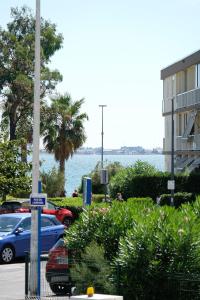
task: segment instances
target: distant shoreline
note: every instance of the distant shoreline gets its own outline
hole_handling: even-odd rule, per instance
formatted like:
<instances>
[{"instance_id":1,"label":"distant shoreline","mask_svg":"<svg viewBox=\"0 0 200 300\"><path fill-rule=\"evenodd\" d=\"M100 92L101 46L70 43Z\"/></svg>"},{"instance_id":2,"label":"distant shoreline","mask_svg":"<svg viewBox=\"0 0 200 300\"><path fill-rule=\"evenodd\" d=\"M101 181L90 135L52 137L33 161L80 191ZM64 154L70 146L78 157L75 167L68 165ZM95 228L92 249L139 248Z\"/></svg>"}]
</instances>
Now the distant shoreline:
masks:
<instances>
[{"instance_id":1,"label":"distant shoreline","mask_svg":"<svg viewBox=\"0 0 200 300\"><path fill-rule=\"evenodd\" d=\"M109 155L128 155L132 156L137 155L164 155L163 153L157 152L150 152L138 153L140 152L136 153L127 153L111 152L112 153L103 152L104 156ZM80 152L76 152L72 155L101 155L101 153L94 153ZM41 148L40 152L48 154L53 154L51 153L50 153L42 149Z\"/></svg>"}]
</instances>

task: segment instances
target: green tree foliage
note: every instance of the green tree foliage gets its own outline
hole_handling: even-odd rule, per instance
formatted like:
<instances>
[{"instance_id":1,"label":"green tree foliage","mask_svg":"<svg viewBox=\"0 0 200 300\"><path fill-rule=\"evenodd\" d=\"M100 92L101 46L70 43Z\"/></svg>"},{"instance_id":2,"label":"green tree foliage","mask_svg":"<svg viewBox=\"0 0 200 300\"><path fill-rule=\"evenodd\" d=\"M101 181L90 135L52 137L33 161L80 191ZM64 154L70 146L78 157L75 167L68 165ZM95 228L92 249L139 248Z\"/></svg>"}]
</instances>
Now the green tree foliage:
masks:
<instances>
[{"instance_id":1,"label":"green tree foliage","mask_svg":"<svg viewBox=\"0 0 200 300\"><path fill-rule=\"evenodd\" d=\"M22 141L9 141L11 142L0 143L0 194L5 200L6 195L11 194L19 193L23 191L24 192L30 192L31 187L31 183L30 172L31 168L30 164L25 163L21 161L21 151L19 146L22 144Z\"/></svg>"},{"instance_id":2,"label":"green tree foliage","mask_svg":"<svg viewBox=\"0 0 200 300\"><path fill-rule=\"evenodd\" d=\"M34 71L35 20L30 10L26 7L22 7L21 9L15 8L11 8L11 15L12 21L7 24L7 30L0 28L0 94L3 101L3 110L1 127L5 134L10 137L10 140L23 137L29 142L31 141L32 131L33 99ZM50 22L43 19L41 19L41 99L44 98L46 94L54 89L58 81L59 81L63 78L57 70L51 71L47 66L53 54L61 48L63 39L61 34L56 33L56 26Z\"/></svg>"},{"instance_id":3,"label":"green tree foliage","mask_svg":"<svg viewBox=\"0 0 200 300\"><path fill-rule=\"evenodd\" d=\"M95 194L104 194L105 192L105 187L100 182L100 176L101 166L101 162L99 161L96 165L94 169L86 176L89 176L92 180L92 192ZM104 164L104 168L108 170L108 176L109 180L114 176L121 170L124 168L120 163L121 162L114 162L110 163L109 161L105 161ZM81 185L80 190L82 193L83 188Z\"/></svg>"},{"instance_id":4,"label":"green tree foliage","mask_svg":"<svg viewBox=\"0 0 200 300\"><path fill-rule=\"evenodd\" d=\"M155 174L159 172L154 166L147 162L139 160L138 159L132 167L133 173L136 175L151 175Z\"/></svg>"},{"instance_id":5,"label":"green tree foliage","mask_svg":"<svg viewBox=\"0 0 200 300\"><path fill-rule=\"evenodd\" d=\"M161 176L161 172L160 172L153 166L147 162L145 162L138 160L134 165L126 168L121 169L111 180L109 185L111 197L115 198L118 192L121 192L124 199L127 199L131 197L145 197L147 196L155 198L155 196L158 196L156 186L155 184L157 175ZM145 188L146 184L145 181L147 177L150 178L148 186L149 190L147 191ZM152 193L147 193L150 191Z\"/></svg>"},{"instance_id":6,"label":"green tree foliage","mask_svg":"<svg viewBox=\"0 0 200 300\"><path fill-rule=\"evenodd\" d=\"M84 99L78 100L73 102L71 97L68 93L63 96L59 96L53 99L51 105L46 112L46 117L44 129L44 138L43 140L45 148L47 151L54 154L56 161L59 161L60 167L60 172L65 173L65 160L72 156L77 149L82 146L86 139L83 123L88 118L86 113L80 113L81 106L84 102ZM60 196L65 195L64 186L63 184L63 190Z\"/></svg>"},{"instance_id":7,"label":"green tree foliage","mask_svg":"<svg viewBox=\"0 0 200 300\"><path fill-rule=\"evenodd\" d=\"M62 173L54 167L49 171L47 172L43 171L40 175L42 180L43 192L47 193L48 195L48 197L56 197L60 195L63 189L64 182L64 178L63 173Z\"/></svg>"}]
</instances>

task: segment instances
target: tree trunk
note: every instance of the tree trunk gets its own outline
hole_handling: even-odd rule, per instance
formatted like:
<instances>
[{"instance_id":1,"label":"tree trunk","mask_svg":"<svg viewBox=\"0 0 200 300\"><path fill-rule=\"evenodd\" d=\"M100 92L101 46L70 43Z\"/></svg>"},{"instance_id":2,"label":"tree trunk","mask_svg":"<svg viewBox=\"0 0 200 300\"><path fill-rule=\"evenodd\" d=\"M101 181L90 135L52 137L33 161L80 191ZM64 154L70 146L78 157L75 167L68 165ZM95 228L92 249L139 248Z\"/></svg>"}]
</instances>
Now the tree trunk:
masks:
<instances>
[{"instance_id":1,"label":"tree trunk","mask_svg":"<svg viewBox=\"0 0 200 300\"><path fill-rule=\"evenodd\" d=\"M10 142L12 140L16 140L16 122L14 121L14 117L10 115Z\"/></svg>"},{"instance_id":2,"label":"tree trunk","mask_svg":"<svg viewBox=\"0 0 200 300\"><path fill-rule=\"evenodd\" d=\"M65 179L65 159L61 158L60 161L60 172L63 173ZM65 187L63 183L63 187L62 190L60 194L61 197L65 197L66 195ZM64 182L65 184L65 181Z\"/></svg>"}]
</instances>

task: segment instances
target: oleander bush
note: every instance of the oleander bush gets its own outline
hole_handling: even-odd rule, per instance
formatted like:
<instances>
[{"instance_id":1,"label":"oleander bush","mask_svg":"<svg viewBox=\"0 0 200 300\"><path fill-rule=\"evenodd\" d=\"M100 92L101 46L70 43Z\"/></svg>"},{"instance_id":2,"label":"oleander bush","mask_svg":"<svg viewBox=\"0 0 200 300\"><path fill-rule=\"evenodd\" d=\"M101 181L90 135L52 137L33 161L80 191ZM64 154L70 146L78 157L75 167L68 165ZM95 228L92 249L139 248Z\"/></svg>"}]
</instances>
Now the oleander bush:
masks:
<instances>
[{"instance_id":1,"label":"oleander bush","mask_svg":"<svg viewBox=\"0 0 200 300\"><path fill-rule=\"evenodd\" d=\"M74 282L79 294L85 294L88 286L94 287L96 294L116 294L116 290L114 285L110 279L111 275L111 270L110 263L105 257L104 248L93 241L93 242L86 246L85 251L81 253L80 259L76 259L72 265L70 274L73 282Z\"/></svg>"},{"instance_id":2,"label":"oleander bush","mask_svg":"<svg viewBox=\"0 0 200 300\"><path fill-rule=\"evenodd\" d=\"M76 249L76 255L80 257L90 243L94 241L103 248L105 258L111 262L112 268L112 282L115 282L120 270L120 279L121 291L125 300L130 299L134 300L139 299L161 299L165 300L170 299L181 299L176 294L173 286L171 286L172 280L170 282L166 279L181 273L184 279L191 274L199 274L200 270L200 196L197 200L191 204L183 204L178 210L173 207L153 205L151 201L134 201L130 199L126 202L113 201L112 206L101 208L95 207L91 207L84 211L77 222L69 228L68 233L65 240L69 248ZM198 282L193 282L193 289L199 290ZM164 291L167 291L165 296Z\"/></svg>"}]
</instances>

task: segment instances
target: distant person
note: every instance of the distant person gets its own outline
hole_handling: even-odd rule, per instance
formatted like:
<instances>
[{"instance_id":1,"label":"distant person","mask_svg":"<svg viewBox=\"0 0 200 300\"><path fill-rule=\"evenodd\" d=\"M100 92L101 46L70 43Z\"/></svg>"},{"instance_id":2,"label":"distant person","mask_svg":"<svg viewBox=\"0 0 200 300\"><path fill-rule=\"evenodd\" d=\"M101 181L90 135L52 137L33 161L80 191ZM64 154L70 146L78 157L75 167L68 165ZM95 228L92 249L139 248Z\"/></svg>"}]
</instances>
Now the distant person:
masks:
<instances>
[{"instance_id":1,"label":"distant person","mask_svg":"<svg viewBox=\"0 0 200 300\"><path fill-rule=\"evenodd\" d=\"M116 198L116 200L121 201L123 201L124 200L121 193L119 192L118 191Z\"/></svg>"},{"instance_id":2,"label":"distant person","mask_svg":"<svg viewBox=\"0 0 200 300\"><path fill-rule=\"evenodd\" d=\"M72 194L72 197L78 197L79 195L78 194L78 190L77 192L76 188Z\"/></svg>"}]
</instances>

